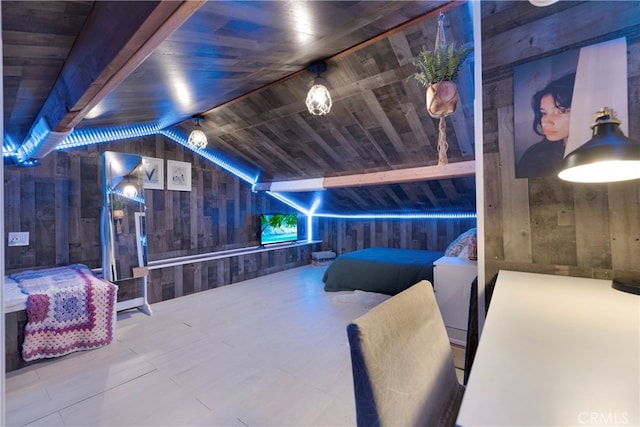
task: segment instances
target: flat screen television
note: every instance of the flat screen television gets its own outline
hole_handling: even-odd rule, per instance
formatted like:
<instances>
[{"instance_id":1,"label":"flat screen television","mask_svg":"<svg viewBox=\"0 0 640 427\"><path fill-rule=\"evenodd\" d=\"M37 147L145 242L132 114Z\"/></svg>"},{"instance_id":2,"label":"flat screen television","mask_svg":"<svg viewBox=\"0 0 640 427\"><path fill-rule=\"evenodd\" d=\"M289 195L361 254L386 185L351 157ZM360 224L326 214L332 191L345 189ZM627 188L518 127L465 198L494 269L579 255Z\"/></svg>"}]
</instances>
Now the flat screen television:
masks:
<instances>
[{"instance_id":1,"label":"flat screen television","mask_svg":"<svg viewBox=\"0 0 640 427\"><path fill-rule=\"evenodd\" d=\"M296 214L260 214L260 244L265 245L289 242L294 242L298 240L297 227L298 219Z\"/></svg>"}]
</instances>

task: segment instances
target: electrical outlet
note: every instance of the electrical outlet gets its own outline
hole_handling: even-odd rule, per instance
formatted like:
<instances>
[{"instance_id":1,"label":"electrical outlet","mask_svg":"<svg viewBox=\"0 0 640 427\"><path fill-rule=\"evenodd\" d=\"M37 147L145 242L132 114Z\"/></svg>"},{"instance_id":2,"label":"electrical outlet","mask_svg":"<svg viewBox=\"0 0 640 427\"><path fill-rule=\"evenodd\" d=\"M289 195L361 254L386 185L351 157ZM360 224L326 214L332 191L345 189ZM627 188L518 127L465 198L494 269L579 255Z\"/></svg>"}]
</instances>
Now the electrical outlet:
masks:
<instances>
[{"instance_id":1,"label":"electrical outlet","mask_svg":"<svg viewBox=\"0 0 640 427\"><path fill-rule=\"evenodd\" d=\"M8 246L28 246L29 242L29 232L9 232L8 237Z\"/></svg>"}]
</instances>

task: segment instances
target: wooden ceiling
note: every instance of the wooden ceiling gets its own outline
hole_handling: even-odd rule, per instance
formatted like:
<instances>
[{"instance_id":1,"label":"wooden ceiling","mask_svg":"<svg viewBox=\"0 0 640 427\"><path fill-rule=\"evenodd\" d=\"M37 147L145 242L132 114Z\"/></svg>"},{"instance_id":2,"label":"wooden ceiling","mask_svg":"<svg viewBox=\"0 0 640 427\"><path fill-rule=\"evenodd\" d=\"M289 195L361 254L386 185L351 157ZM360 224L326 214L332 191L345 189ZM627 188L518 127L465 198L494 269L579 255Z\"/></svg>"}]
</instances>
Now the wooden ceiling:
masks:
<instances>
[{"instance_id":1,"label":"wooden ceiling","mask_svg":"<svg viewBox=\"0 0 640 427\"><path fill-rule=\"evenodd\" d=\"M445 11L445 37L458 43L472 42L471 6L464 2L420 1L364 1L316 1L100 2L80 1L2 2L4 89L5 150L21 145L38 117L45 117L54 131L101 129L149 123L187 136L193 127L192 115L204 114L202 125L209 140L209 149L257 177L262 182L332 178L391 171L398 172L437 164L438 122L425 112L424 90L411 77L416 68L409 61L424 47L434 47L438 12ZM323 191L320 211L341 213L366 212L475 211L475 184L473 175L456 178L402 180ZM466 61L458 79L460 94L458 111L446 119L449 163L468 162L474 159L473 118L473 59ZM307 70L310 63L323 59L327 64L326 78L334 102L327 116L312 116L306 109L304 98L314 75ZM317 191L287 195L306 207L319 197Z\"/></svg>"}]
</instances>

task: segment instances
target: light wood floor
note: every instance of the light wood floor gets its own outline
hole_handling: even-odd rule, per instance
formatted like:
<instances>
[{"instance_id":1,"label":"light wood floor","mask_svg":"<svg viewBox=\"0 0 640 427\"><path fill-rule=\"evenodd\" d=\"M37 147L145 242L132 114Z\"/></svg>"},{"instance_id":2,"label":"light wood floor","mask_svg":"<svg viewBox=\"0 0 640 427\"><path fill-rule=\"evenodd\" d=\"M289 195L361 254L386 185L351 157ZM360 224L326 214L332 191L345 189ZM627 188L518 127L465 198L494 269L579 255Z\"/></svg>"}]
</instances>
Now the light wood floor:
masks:
<instances>
[{"instance_id":1,"label":"light wood floor","mask_svg":"<svg viewBox=\"0 0 640 427\"><path fill-rule=\"evenodd\" d=\"M385 299L382 295L359 292L325 293L321 279L326 267L307 266L152 305L154 313L151 317L133 310L118 314L117 339L106 347L43 362L6 374L6 421L9 426L95 426L102 425L139 426L148 425L267 426L339 426L356 425L349 349L345 328L348 323Z\"/></svg>"}]
</instances>

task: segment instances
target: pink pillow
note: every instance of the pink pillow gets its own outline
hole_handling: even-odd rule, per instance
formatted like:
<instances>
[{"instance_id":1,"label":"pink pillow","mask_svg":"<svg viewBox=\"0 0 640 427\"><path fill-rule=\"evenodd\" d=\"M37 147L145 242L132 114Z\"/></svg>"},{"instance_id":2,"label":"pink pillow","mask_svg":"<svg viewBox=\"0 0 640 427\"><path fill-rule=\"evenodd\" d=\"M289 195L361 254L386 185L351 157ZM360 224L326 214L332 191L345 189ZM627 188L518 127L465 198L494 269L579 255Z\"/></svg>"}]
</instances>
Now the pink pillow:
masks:
<instances>
[{"instance_id":1,"label":"pink pillow","mask_svg":"<svg viewBox=\"0 0 640 427\"><path fill-rule=\"evenodd\" d=\"M459 257L471 260L477 260L477 228L472 228L458 236L447 248L445 251L445 256L455 257Z\"/></svg>"}]
</instances>

